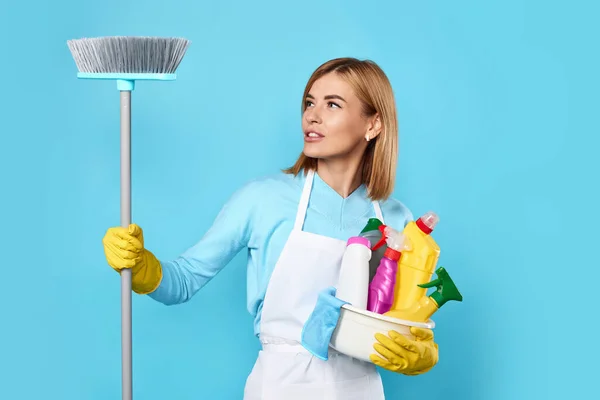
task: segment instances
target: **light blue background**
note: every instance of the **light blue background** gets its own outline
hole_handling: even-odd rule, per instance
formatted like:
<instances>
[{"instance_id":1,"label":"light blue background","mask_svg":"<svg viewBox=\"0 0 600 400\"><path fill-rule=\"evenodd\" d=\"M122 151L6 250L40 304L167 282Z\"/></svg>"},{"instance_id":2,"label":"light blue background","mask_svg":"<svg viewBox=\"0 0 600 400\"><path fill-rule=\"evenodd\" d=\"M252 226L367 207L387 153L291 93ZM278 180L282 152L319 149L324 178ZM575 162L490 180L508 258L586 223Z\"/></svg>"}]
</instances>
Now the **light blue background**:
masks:
<instances>
[{"instance_id":1,"label":"light blue background","mask_svg":"<svg viewBox=\"0 0 600 400\"><path fill-rule=\"evenodd\" d=\"M395 87L401 128L401 153L396 195L418 215L433 208L442 218L435 236L442 248L440 264L448 268L466 301L449 304L436 315L440 362L428 375L410 378L383 372L388 399L439 398L469 400L563 399L594 394L597 371L597 305L598 260L599 105L598 7L591 2L507 1L409 1L228 2L129 0L37 2L3 2L0 18L2 94L0 232L1 260L0 399L120 399L120 301L118 276L105 263L101 240L106 228L119 224L119 101L115 83L76 80L76 69L66 45L66 39L102 35L181 35L194 41L173 83L138 83L133 99L133 217L145 230L147 246L161 258L173 258L201 238L225 200L247 180L290 165L301 150L299 111L303 87L312 70L327 59L347 55L376 60L385 70ZM134 399L239 399L258 348L246 309L243 253L188 304L168 308L143 297L134 296Z\"/></svg>"}]
</instances>

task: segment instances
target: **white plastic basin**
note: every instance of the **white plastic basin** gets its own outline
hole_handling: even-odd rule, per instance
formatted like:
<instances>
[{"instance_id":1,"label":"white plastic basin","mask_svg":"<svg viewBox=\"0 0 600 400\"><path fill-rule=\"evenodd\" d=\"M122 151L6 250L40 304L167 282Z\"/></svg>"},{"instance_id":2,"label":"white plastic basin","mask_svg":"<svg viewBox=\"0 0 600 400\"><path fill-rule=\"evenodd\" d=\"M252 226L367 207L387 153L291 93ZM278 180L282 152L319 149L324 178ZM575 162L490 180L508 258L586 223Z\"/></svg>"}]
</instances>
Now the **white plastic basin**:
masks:
<instances>
[{"instance_id":1,"label":"white plastic basin","mask_svg":"<svg viewBox=\"0 0 600 400\"><path fill-rule=\"evenodd\" d=\"M387 335L391 329L411 339L415 339L410 332L410 327L414 326L422 328L432 329L436 326L432 320L422 323L397 319L389 317L362 309L355 308L348 304L342 305L340 316L336 327L331 337L330 346L338 352L363 361L370 362L370 354L378 354L373 346L377 341L375 337L375 333L381 333Z\"/></svg>"}]
</instances>

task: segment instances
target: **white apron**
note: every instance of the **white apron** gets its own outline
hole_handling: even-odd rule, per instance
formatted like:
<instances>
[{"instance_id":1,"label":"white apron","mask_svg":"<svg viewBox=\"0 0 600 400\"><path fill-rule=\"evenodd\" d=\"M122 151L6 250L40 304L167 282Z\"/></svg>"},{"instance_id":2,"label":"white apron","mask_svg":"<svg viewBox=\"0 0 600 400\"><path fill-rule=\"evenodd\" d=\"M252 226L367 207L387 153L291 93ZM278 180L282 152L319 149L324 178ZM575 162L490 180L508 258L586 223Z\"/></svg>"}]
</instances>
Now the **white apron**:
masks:
<instances>
[{"instance_id":1,"label":"white apron","mask_svg":"<svg viewBox=\"0 0 600 400\"><path fill-rule=\"evenodd\" d=\"M300 345L302 328L315 306L319 292L328 287L337 285L341 260L346 247L346 241L302 231L313 182L314 174L312 170L308 173L299 204L294 227L276 264L266 291L262 309L260 336L262 348L244 389L244 400L381 400L385 399L381 378L374 365L351 358L330 349L328 361L319 360ZM378 202L373 202L376 215L383 222L381 211Z\"/></svg>"}]
</instances>

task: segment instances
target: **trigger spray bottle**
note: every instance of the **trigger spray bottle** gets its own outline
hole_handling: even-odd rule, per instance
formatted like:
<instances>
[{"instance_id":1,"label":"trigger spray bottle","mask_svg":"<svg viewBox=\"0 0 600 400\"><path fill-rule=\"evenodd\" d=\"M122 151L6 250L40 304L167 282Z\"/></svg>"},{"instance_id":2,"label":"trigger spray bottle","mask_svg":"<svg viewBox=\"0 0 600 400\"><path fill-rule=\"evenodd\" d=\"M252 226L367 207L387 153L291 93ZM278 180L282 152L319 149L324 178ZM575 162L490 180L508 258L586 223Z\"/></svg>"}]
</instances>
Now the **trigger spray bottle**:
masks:
<instances>
[{"instance_id":1,"label":"trigger spray bottle","mask_svg":"<svg viewBox=\"0 0 600 400\"><path fill-rule=\"evenodd\" d=\"M415 303L411 307L407 312L406 317L413 321L422 322L426 321L446 303L449 301L455 301L462 302L463 298L461 294L445 268L441 267L436 270L437 279L430 282L418 285L419 287L427 289L435 286L438 289L429 296L423 296Z\"/></svg>"},{"instance_id":2,"label":"trigger spray bottle","mask_svg":"<svg viewBox=\"0 0 600 400\"><path fill-rule=\"evenodd\" d=\"M373 248L374 251L386 243L387 247L377 269L377 271L369 286L367 310L376 313L383 314L389 311L394 301L398 263L402 251L408 249L408 242L403 233L397 231L385 225L381 225L379 228L382 233L382 238Z\"/></svg>"}]
</instances>

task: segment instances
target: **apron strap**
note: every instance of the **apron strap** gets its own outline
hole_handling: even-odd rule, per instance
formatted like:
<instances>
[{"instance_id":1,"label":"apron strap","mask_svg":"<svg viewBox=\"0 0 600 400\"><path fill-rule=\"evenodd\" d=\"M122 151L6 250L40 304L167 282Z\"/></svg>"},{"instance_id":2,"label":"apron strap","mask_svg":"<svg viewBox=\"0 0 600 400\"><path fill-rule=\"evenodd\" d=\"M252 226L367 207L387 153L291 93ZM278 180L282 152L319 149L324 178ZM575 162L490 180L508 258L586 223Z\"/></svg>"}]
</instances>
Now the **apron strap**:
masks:
<instances>
[{"instance_id":1,"label":"apron strap","mask_svg":"<svg viewBox=\"0 0 600 400\"><path fill-rule=\"evenodd\" d=\"M373 207L377 218L384 224L386 224L385 223L380 205L378 201L373 201Z\"/></svg>"},{"instance_id":2,"label":"apron strap","mask_svg":"<svg viewBox=\"0 0 600 400\"><path fill-rule=\"evenodd\" d=\"M295 230L302 230L306 214L314 177L314 170L310 169L308 172L298 207L296 219L294 227Z\"/></svg>"},{"instance_id":3,"label":"apron strap","mask_svg":"<svg viewBox=\"0 0 600 400\"><path fill-rule=\"evenodd\" d=\"M312 184L314 179L314 171L312 169L308 171L300 200L298 207L297 212L294 228L296 230L302 230L308 206L308 204L312 188ZM385 223L380 205L378 201L373 201L372 204L377 218L384 224Z\"/></svg>"}]
</instances>

